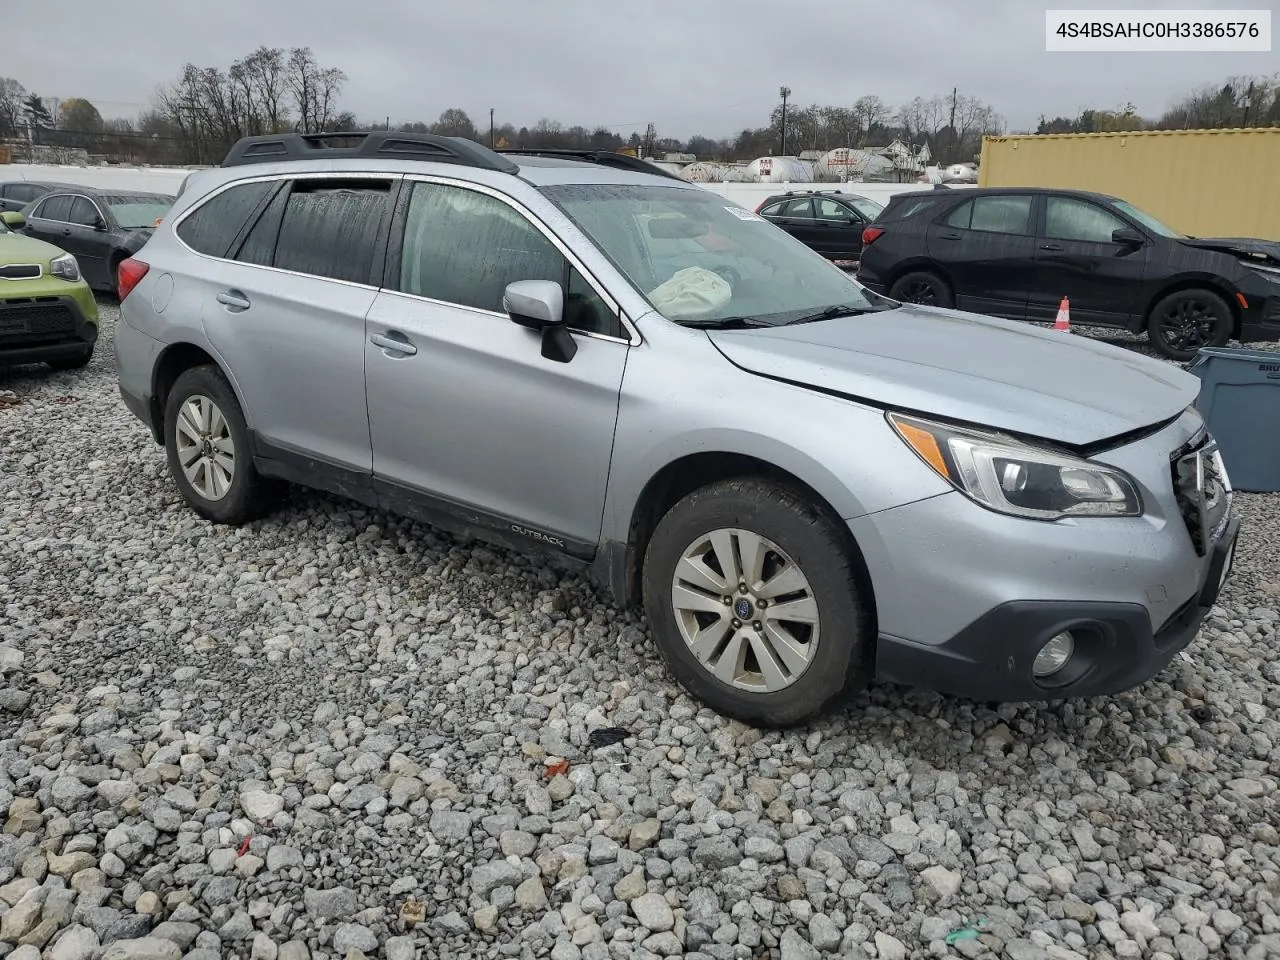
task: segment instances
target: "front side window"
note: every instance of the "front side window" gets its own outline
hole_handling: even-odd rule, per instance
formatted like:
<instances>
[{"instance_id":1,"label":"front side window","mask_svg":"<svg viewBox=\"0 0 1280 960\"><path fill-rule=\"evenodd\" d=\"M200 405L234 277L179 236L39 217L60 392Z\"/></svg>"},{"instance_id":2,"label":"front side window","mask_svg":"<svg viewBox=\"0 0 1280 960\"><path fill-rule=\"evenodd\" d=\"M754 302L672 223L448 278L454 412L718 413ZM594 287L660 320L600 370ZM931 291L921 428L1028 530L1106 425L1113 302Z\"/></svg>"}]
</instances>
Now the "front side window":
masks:
<instances>
[{"instance_id":1,"label":"front side window","mask_svg":"<svg viewBox=\"0 0 1280 960\"><path fill-rule=\"evenodd\" d=\"M69 220L72 203L72 197L68 195L56 195L48 198L41 203L34 213L36 218L60 222L65 222Z\"/></svg>"},{"instance_id":2,"label":"front side window","mask_svg":"<svg viewBox=\"0 0 1280 960\"><path fill-rule=\"evenodd\" d=\"M370 283L376 240L388 208L391 182L371 179L300 179L293 182L280 225L273 263L277 268L315 276L366 284Z\"/></svg>"},{"instance_id":3,"label":"front side window","mask_svg":"<svg viewBox=\"0 0 1280 960\"><path fill-rule=\"evenodd\" d=\"M406 218L398 289L403 292L453 304L500 313L506 286L521 280L547 280L559 283L565 292L566 316L570 329L619 336L618 320L598 295L545 234L509 204L478 191L448 185L414 182Z\"/></svg>"},{"instance_id":4,"label":"front side window","mask_svg":"<svg viewBox=\"0 0 1280 960\"><path fill-rule=\"evenodd\" d=\"M947 218L947 224L954 227L992 233L1028 235L1032 200L1031 196L1010 196L1000 195L976 198L962 205Z\"/></svg>"},{"instance_id":5,"label":"front side window","mask_svg":"<svg viewBox=\"0 0 1280 960\"><path fill-rule=\"evenodd\" d=\"M98 222L98 212L93 203L83 196L77 196L73 200L68 222L78 225L92 227Z\"/></svg>"},{"instance_id":6,"label":"front side window","mask_svg":"<svg viewBox=\"0 0 1280 960\"><path fill-rule=\"evenodd\" d=\"M1046 220L1045 237L1053 239L1097 243L1113 243L1112 235L1115 230L1128 227L1124 221L1093 203L1069 197L1048 197L1046 203Z\"/></svg>"},{"instance_id":7,"label":"front side window","mask_svg":"<svg viewBox=\"0 0 1280 960\"><path fill-rule=\"evenodd\" d=\"M197 252L219 258L224 257L238 233L266 195L279 186L278 181L259 181L236 185L218 193L181 220L175 230L183 242Z\"/></svg>"},{"instance_id":8,"label":"front side window","mask_svg":"<svg viewBox=\"0 0 1280 960\"><path fill-rule=\"evenodd\" d=\"M820 220L848 223L853 220L853 215L844 205L830 199L825 198L817 200L817 215Z\"/></svg>"},{"instance_id":9,"label":"front side window","mask_svg":"<svg viewBox=\"0 0 1280 960\"><path fill-rule=\"evenodd\" d=\"M776 325L800 319L834 305L860 310L884 309L886 302L863 289L849 276L782 229L710 192L699 188L644 184L573 184L542 187L541 191L567 214L655 310L675 322L711 323L732 318L748 318L754 323Z\"/></svg>"}]
</instances>

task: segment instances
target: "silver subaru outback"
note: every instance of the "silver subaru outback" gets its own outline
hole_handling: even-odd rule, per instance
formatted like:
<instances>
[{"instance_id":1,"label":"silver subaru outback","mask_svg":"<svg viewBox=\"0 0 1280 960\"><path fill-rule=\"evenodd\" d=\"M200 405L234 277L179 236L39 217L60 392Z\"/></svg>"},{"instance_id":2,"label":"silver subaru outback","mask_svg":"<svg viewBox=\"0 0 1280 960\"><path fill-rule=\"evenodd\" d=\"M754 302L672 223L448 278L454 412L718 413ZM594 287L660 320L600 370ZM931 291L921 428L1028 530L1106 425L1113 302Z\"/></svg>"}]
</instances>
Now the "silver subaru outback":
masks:
<instances>
[{"instance_id":1,"label":"silver subaru outback","mask_svg":"<svg viewBox=\"0 0 1280 960\"><path fill-rule=\"evenodd\" d=\"M904 305L872 293L780 229L718 195L618 153L497 153L467 140L380 132L339 139L284 135L241 140L218 169L196 173L148 245L119 269L122 320L114 331L121 397L165 449L175 486L196 512L214 523L241 524L267 512L282 480L305 485L511 547L546 551L594 573L621 603L641 603L673 676L715 710L758 724L793 724L874 678L985 700L1038 700L1110 694L1144 683L1190 642L1228 575L1238 526L1222 461L1193 407L1199 381L1173 366L1092 341L953 310Z\"/></svg>"}]
</instances>

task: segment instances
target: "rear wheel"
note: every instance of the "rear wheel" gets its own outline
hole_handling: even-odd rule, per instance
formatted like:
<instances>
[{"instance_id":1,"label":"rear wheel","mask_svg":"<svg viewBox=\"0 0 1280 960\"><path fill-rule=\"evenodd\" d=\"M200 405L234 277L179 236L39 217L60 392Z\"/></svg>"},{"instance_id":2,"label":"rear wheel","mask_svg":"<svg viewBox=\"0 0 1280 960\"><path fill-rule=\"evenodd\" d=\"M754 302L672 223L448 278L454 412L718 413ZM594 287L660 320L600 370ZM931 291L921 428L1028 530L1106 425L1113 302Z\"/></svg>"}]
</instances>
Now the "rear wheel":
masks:
<instances>
[{"instance_id":1,"label":"rear wheel","mask_svg":"<svg viewBox=\"0 0 1280 960\"><path fill-rule=\"evenodd\" d=\"M202 517L215 523L239 525L262 516L274 503L277 484L260 475L253 464L248 429L237 398L222 372L210 364L185 370L174 383L167 398L164 421L165 446L171 475L187 503Z\"/></svg>"},{"instance_id":2,"label":"rear wheel","mask_svg":"<svg viewBox=\"0 0 1280 960\"><path fill-rule=\"evenodd\" d=\"M891 286L888 293L889 297L900 302L942 307L951 307L954 303L954 298L948 283L932 271L911 271L898 278Z\"/></svg>"},{"instance_id":3,"label":"rear wheel","mask_svg":"<svg viewBox=\"0 0 1280 960\"><path fill-rule=\"evenodd\" d=\"M753 724L791 725L821 712L841 694L866 682L870 675L869 604L853 561L836 525L794 490L761 479L740 478L711 484L680 501L659 522L646 553L643 574L645 610L660 650L679 683L718 712Z\"/></svg>"},{"instance_id":4,"label":"rear wheel","mask_svg":"<svg viewBox=\"0 0 1280 960\"><path fill-rule=\"evenodd\" d=\"M1177 291L1165 297L1154 306L1148 318L1148 335L1152 347L1167 358L1185 362L1191 360L1200 348L1223 346L1230 338L1233 328L1233 316L1227 302L1215 293L1201 288Z\"/></svg>"}]
</instances>

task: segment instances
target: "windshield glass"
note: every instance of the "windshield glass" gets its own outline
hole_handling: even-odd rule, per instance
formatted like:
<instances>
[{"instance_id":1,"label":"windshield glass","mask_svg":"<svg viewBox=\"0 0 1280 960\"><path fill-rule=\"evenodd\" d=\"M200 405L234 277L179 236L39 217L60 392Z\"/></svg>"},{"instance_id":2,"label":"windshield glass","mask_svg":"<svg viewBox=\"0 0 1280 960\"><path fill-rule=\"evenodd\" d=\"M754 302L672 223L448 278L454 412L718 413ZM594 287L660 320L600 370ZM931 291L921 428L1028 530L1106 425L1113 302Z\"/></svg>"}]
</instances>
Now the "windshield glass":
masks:
<instances>
[{"instance_id":1,"label":"windshield glass","mask_svg":"<svg viewBox=\"0 0 1280 960\"><path fill-rule=\"evenodd\" d=\"M153 198L137 199L119 198L107 201L107 205L113 217L123 229L152 228L155 224L156 220L163 217L172 205L172 201L165 201Z\"/></svg>"},{"instance_id":2,"label":"windshield glass","mask_svg":"<svg viewBox=\"0 0 1280 960\"><path fill-rule=\"evenodd\" d=\"M883 205L862 197L849 197L845 200L851 206L869 222L874 221L884 209Z\"/></svg>"},{"instance_id":3,"label":"windshield glass","mask_svg":"<svg viewBox=\"0 0 1280 960\"><path fill-rule=\"evenodd\" d=\"M1140 223L1148 229L1161 236L1172 238L1180 237L1181 235L1151 215L1122 200L1110 201L1114 207Z\"/></svg>"},{"instance_id":4,"label":"windshield glass","mask_svg":"<svg viewBox=\"0 0 1280 960\"><path fill-rule=\"evenodd\" d=\"M852 278L776 226L708 190L654 185L579 184L546 187L542 189L595 243L657 311L673 321L705 324L730 318L749 318L751 322L772 325L787 323L837 305L856 311L887 308L896 305L863 289Z\"/></svg>"},{"instance_id":5,"label":"windshield glass","mask_svg":"<svg viewBox=\"0 0 1280 960\"><path fill-rule=\"evenodd\" d=\"M9 228L6 223L0 220L0 234L4 234L9 232Z\"/></svg>"}]
</instances>

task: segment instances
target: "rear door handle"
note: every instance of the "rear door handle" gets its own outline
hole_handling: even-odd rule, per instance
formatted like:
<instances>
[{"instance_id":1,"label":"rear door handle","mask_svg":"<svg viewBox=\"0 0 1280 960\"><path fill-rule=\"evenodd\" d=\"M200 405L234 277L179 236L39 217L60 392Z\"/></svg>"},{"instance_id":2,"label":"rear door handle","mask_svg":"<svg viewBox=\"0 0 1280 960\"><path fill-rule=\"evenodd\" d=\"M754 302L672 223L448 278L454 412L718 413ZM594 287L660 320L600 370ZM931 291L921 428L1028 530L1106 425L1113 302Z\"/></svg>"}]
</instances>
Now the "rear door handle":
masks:
<instances>
[{"instance_id":1,"label":"rear door handle","mask_svg":"<svg viewBox=\"0 0 1280 960\"><path fill-rule=\"evenodd\" d=\"M961 239L961 235L954 233L949 233L945 234L941 234L939 239L950 240L957 240Z\"/></svg>"},{"instance_id":2,"label":"rear door handle","mask_svg":"<svg viewBox=\"0 0 1280 960\"><path fill-rule=\"evenodd\" d=\"M410 356L414 355L418 352L416 346L406 340L380 334L371 334L369 338L370 342L386 350Z\"/></svg>"},{"instance_id":3,"label":"rear door handle","mask_svg":"<svg viewBox=\"0 0 1280 960\"><path fill-rule=\"evenodd\" d=\"M1065 250L1063 246L1055 244L1042 244L1040 247L1041 250L1058 252Z\"/></svg>"},{"instance_id":4,"label":"rear door handle","mask_svg":"<svg viewBox=\"0 0 1280 960\"><path fill-rule=\"evenodd\" d=\"M235 310L246 310L250 308L251 304L249 300L241 292L232 290L221 292L216 295L216 300L220 303Z\"/></svg>"}]
</instances>

